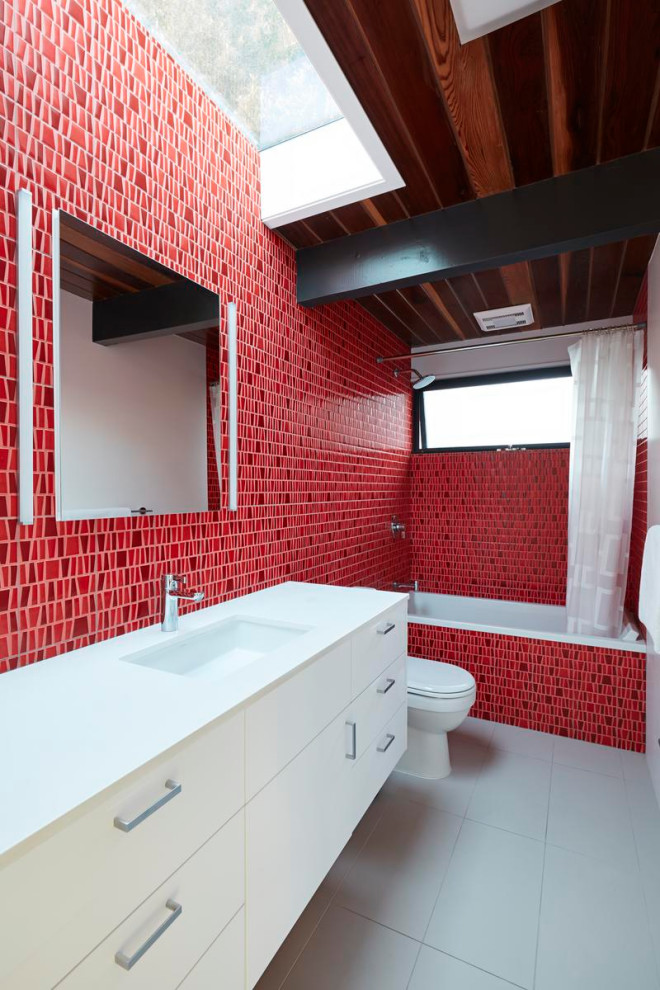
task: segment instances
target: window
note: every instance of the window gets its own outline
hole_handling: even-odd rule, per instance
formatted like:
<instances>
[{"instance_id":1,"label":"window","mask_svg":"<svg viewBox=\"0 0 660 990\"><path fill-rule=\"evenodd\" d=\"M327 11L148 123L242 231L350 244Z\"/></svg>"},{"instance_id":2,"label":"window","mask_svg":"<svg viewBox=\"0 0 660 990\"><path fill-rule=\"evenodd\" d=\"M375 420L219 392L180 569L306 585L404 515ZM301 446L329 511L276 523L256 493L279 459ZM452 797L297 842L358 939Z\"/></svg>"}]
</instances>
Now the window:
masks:
<instances>
[{"instance_id":1,"label":"window","mask_svg":"<svg viewBox=\"0 0 660 990\"><path fill-rule=\"evenodd\" d=\"M569 445L571 432L572 380L569 366L546 369L439 381L415 394L415 447L416 451L486 450L507 447L560 447Z\"/></svg>"},{"instance_id":2,"label":"window","mask_svg":"<svg viewBox=\"0 0 660 990\"><path fill-rule=\"evenodd\" d=\"M341 118L340 112L273 0L126 0L128 6L149 30L165 44L185 68L255 142L262 150Z\"/></svg>"}]
</instances>

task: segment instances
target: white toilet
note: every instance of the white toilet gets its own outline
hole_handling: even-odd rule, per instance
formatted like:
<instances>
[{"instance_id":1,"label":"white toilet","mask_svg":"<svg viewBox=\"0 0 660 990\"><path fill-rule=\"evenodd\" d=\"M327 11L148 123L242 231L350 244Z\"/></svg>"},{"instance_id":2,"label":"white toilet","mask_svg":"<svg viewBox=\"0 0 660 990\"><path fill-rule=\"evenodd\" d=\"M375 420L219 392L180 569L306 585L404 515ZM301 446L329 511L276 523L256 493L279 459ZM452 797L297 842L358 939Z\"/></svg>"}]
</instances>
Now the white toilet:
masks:
<instances>
[{"instance_id":1,"label":"white toilet","mask_svg":"<svg viewBox=\"0 0 660 990\"><path fill-rule=\"evenodd\" d=\"M420 777L438 779L448 776L451 771L447 733L461 724L467 716L476 698L476 682L469 672L456 665L419 658L407 657L408 748L397 766L397 770Z\"/></svg>"}]
</instances>

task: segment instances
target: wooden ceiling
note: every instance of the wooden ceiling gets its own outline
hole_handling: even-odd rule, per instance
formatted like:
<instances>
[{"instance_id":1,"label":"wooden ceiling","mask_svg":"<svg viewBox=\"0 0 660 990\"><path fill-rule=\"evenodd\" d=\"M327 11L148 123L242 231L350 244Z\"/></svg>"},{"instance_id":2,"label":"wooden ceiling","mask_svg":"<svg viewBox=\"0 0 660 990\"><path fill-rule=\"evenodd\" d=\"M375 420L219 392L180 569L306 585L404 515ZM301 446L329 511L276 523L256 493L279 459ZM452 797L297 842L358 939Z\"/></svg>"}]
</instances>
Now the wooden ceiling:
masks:
<instances>
[{"instance_id":1,"label":"wooden ceiling","mask_svg":"<svg viewBox=\"0 0 660 990\"><path fill-rule=\"evenodd\" d=\"M65 213L60 213L60 280L61 288L73 294L92 301L103 300L127 293L132 293L177 281L180 276L107 235Z\"/></svg>"},{"instance_id":2,"label":"wooden ceiling","mask_svg":"<svg viewBox=\"0 0 660 990\"><path fill-rule=\"evenodd\" d=\"M93 302L103 301L128 294L134 295L142 291L187 280L182 276L68 214L60 212L60 288L70 293ZM217 342L217 330L194 329L183 332L177 335L203 345Z\"/></svg>"},{"instance_id":3,"label":"wooden ceiling","mask_svg":"<svg viewBox=\"0 0 660 990\"><path fill-rule=\"evenodd\" d=\"M307 246L604 162L660 145L660 2L654 0L565 0L466 45L460 44L448 0L305 0L308 7L406 183L400 190L281 227L280 232L295 248ZM361 304L412 346L481 336L471 313L484 309L531 302L540 327L631 315L656 237L645 237L360 299Z\"/></svg>"}]
</instances>

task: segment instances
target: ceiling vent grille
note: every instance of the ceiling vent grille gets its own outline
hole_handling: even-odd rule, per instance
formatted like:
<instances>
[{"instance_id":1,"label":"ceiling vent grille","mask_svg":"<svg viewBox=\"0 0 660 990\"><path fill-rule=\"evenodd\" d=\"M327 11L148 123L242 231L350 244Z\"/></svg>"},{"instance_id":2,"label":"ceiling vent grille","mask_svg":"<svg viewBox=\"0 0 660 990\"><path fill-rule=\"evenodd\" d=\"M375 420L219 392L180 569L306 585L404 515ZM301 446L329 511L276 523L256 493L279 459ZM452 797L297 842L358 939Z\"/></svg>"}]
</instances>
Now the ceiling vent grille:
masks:
<instances>
[{"instance_id":1,"label":"ceiling vent grille","mask_svg":"<svg viewBox=\"0 0 660 990\"><path fill-rule=\"evenodd\" d=\"M482 331L487 332L510 329L531 325L535 321L530 303L519 306L514 306L473 313Z\"/></svg>"}]
</instances>

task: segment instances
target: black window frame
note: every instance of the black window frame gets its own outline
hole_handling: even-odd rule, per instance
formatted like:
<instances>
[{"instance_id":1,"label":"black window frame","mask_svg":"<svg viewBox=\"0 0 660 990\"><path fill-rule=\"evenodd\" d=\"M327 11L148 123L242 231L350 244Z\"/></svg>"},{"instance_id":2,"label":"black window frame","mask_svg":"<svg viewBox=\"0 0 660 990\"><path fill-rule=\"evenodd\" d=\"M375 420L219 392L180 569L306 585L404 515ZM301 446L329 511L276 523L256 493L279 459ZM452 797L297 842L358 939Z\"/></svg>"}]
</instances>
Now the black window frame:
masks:
<instances>
[{"instance_id":1,"label":"black window frame","mask_svg":"<svg viewBox=\"0 0 660 990\"><path fill-rule=\"evenodd\" d=\"M444 379L439 379L422 389L414 391L413 414L413 452L417 454L436 453L452 453L525 449L561 449L570 448L569 442L515 445L510 446L503 444L486 446L444 447L426 447L426 431L423 395L427 392L443 389L449 389L555 378L571 377L570 364L542 368L468 376Z\"/></svg>"}]
</instances>

